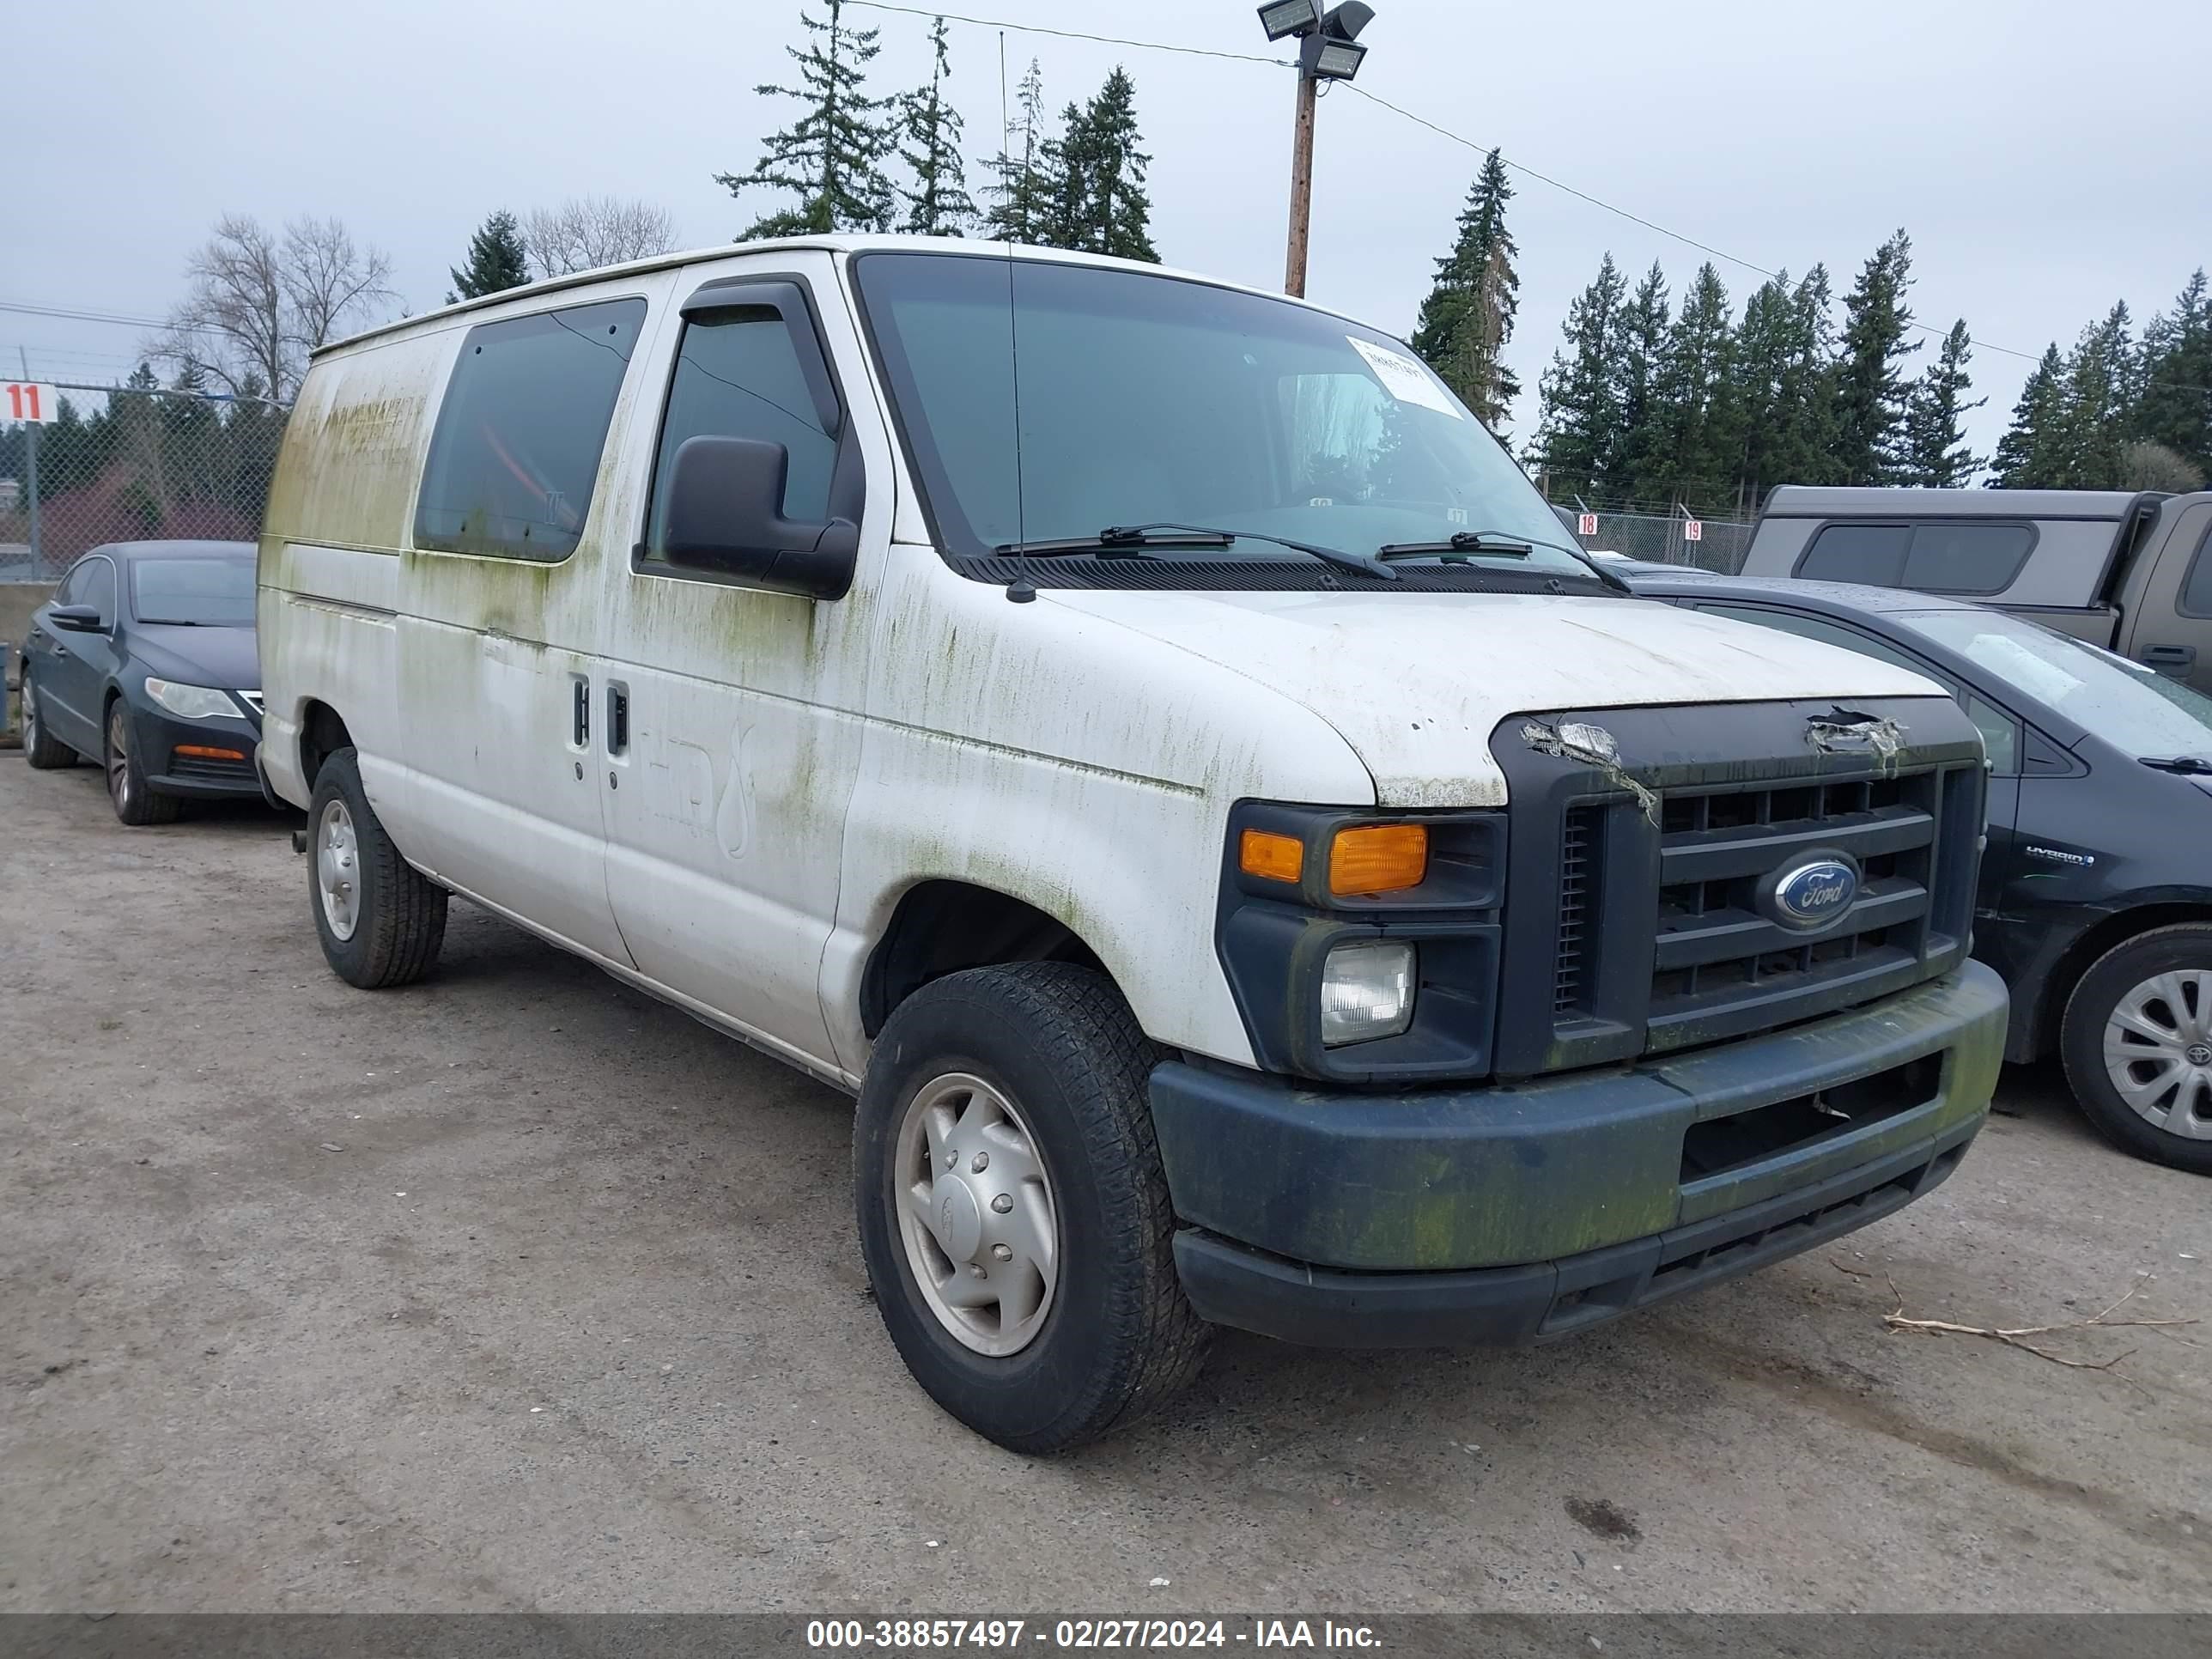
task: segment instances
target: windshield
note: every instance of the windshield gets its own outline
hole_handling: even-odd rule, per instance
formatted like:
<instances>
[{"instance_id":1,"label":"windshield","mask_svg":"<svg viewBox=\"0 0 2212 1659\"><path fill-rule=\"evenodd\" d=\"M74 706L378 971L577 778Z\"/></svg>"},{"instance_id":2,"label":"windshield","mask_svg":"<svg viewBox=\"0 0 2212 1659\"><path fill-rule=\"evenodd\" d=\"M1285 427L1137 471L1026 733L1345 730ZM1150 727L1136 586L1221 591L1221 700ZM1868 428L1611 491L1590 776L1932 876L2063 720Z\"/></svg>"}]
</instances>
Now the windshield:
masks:
<instances>
[{"instance_id":1,"label":"windshield","mask_svg":"<svg viewBox=\"0 0 2212 1659\"><path fill-rule=\"evenodd\" d=\"M1961 610L1909 614L1898 617L1905 625L1957 652L1996 678L2136 757L2212 757L2212 699L2149 668L2002 612Z\"/></svg>"},{"instance_id":2,"label":"windshield","mask_svg":"<svg viewBox=\"0 0 2212 1659\"><path fill-rule=\"evenodd\" d=\"M1203 552L1205 561L1285 561L1285 549L1249 538L1268 534L1364 556L1389 544L1448 542L1456 533L1483 532L1507 547L1451 552L1489 569L1589 576L1589 568L1564 546L1560 523L1501 446L1430 371L1387 337L1294 304L1175 278L1005 257L875 253L854 262L858 283L933 516L947 552L973 556L1017 543L1094 537L1105 527L1170 523L1243 533L1247 539Z\"/></svg>"},{"instance_id":3,"label":"windshield","mask_svg":"<svg viewBox=\"0 0 2212 1659\"><path fill-rule=\"evenodd\" d=\"M255 617L255 563L249 556L140 560L133 562L131 578L134 614L141 623L169 623L220 626L252 626Z\"/></svg>"}]
</instances>

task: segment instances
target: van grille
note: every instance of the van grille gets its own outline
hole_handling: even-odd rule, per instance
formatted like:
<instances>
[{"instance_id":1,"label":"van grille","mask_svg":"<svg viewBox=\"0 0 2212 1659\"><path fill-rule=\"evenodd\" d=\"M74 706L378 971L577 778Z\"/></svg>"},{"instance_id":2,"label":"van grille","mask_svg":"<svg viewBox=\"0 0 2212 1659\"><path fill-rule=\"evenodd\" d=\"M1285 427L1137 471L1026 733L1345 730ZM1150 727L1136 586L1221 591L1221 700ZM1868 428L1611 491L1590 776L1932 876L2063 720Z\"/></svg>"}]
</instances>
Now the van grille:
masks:
<instances>
[{"instance_id":1,"label":"van grille","mask_svg":"<svg viewBox=\"0 0 2212 1659\"><path fill-rule=\"evenodd\" d=\"M1928 948L1941 775L1932 769L1904 775L1665 793L1662 796L1658 921L1648 1017L1649 1047L1659 1050L1787 1022L1804 1002L1833 1006L1835 990L1918 962ZM1820 851L1846 853L1861 868L1861 886L1844 917L1810 938L1771 921L1755 908L1755 884L1798 855Z\"/></svg>"},{"instance_id":2,"label":"van grille","mask_svg":"<svg viewBox=\"0 0 2212 1659\"><path fill-rule=\"evenodd\" d=\"M1560 854L1559 897L1553 1006L1555 1016L1571 1016L1586 1007L1589 981L1589 923L1595 903L1598 839L1602 830L1603 807L1588 805L1572 808L1566 813Z\"/></svg>"}]
</instances>

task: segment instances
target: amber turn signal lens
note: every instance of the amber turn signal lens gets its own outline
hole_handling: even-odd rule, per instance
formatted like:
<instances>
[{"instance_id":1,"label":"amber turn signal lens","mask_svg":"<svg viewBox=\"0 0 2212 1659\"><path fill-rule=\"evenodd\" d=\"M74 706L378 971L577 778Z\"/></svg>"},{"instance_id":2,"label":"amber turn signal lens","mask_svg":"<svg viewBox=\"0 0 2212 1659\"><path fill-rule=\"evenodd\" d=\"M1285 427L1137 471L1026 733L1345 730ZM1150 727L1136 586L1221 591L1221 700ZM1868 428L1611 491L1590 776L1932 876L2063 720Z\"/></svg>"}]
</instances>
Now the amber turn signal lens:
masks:
<instances>
[{"instance_id":1,"label":"amber turn signal lens","mask_svg":"<svg viewBox=\"0 0 2212 1659\"><path fill-rule=\"evenodd\" d=\"M1242 834L1239 850L1239 868L1245 873L1295 884L1303 874L1303 843L1298 838L1248 828Z\"/></svg>"},{"instance_id":2,"label":"amber turn signal lens","mask_svg":"<svg viewBox=\"0 0 2212 1659\"><path fill-rule=\"evenodd\" d=\"M1425 877L1429 839L1425 824L1388 824L1340 830L1332 845L1330 858L1330 891L1336 896L1379 894L1417 887Z\"/></svg>"},{"instance_id":3,"label":"amber turn signal lens","mask_svg":"<svg viewBox=\"0 0 2212 1659\"><path fill-rule=\"evenodd\" d=\"M244 761L246 757L243 751L234 749L189 744L176 745L174 751L176 755L215 760Z\"/></svg>"}]
</instances>

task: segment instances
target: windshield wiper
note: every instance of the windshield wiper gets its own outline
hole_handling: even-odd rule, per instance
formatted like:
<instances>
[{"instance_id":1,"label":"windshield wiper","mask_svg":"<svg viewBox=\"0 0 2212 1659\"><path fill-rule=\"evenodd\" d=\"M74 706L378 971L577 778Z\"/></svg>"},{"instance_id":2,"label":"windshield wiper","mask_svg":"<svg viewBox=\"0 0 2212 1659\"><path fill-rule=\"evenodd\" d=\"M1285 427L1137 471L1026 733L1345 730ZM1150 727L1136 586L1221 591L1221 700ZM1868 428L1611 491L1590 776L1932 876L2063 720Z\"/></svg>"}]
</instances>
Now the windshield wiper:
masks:
<instances>
[{"instance_id":1,"label":"windshield wiper","mask_svg":"<svg viewBox=\"0 0 2212 1659\"><path fill-rule=\"evenodd\" d=\"M1529 558L1538 546L1571 554L1583 568L1585 573L1609 589L1633 598L1634 591L1627 583L1592 560L1583 550L1560 544L1522 538L1492 531L1467 531L1456 532L1446 540L1385 544L1377 550L1377 556L1384 561L1428 556L1449 558L1453 555L1521 559Z\"/></svg>"},{"instance_id":2,"label":"windshield wiper","mask_svg":"<svg viewBox=\"0 0 2212 1659\"><path fill-rule=\"evenodd\" d=\"M1261 532L1171 523L1150 523L1129 526L1109 526L1091 537L1001 544L993 550L997 556L1043 557L1091 554L1101 556L1146 556L1141 550L1154 547L1226 547L1241 539L1261 541L1283 547L1360 574L1395 580L1397 574L1376 557Z\"/></svg>"},{"instance_id":3,"label":"windshield wiper","mask_svg":"<svg viewBox=\"0 0 2212 1659\"><path fill-rule=\"evenodd\" d=\"M2140 763L2164 771L2191 775L2212 775L2212 758L2191 755L2165 757L2139 757Z\"/></svg>"}]
</instances>

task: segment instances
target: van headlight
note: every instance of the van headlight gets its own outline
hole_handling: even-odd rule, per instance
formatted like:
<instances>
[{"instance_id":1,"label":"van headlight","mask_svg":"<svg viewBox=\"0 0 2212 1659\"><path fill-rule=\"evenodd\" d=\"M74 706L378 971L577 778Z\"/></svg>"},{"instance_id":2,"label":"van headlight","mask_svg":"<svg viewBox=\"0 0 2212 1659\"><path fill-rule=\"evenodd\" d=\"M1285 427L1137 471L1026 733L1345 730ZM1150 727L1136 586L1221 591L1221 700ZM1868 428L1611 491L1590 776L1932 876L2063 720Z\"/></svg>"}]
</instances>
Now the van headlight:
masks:
<instances>
[{"instance_id":1,"label":"van headlight","mask_svg":"<svg viewBox=\"0 0 2212 1659\"><path fill-rule=\"evenodd\" d=\"M149 677L144 681L145 691L154 702L169 712L185 718L243 717L243 711L227 692L219 689L181 684Z\"/></svg>"},{"instance_id":2,"label":"van headlight","mask_svg":"<svg viewBox=\"0 0 2212 1659\"><path fill-rule=\"evenodd\" d=\"M1415 993L1414 949L1409 943L1383 939L1364 939L1338 944L1328 952L1320 986L1320 1022L1322 1043L1332 1048L1399 1035L1411 1025Z\"/></svg>"}]
</instances>

